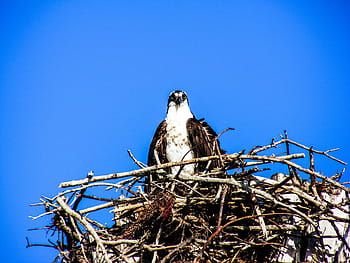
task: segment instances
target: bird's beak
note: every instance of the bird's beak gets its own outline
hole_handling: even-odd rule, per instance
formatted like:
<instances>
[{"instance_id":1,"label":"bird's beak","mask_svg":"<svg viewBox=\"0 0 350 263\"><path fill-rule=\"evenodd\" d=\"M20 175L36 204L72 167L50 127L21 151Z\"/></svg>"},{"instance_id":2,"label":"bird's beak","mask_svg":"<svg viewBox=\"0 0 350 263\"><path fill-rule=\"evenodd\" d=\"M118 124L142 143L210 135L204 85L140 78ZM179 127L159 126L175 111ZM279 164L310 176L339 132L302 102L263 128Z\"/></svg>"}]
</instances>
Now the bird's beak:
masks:
<instances>
[{"instance_id":1,"label":"bird's beak","mask_svg":"<svg viewBox=\"0 0 350 263\"><path fill-rule=\"evenodd\" d=\"M175 99L175 103L178 105L183 102L183 101L181 96L177 96Z\"/></svg>"}]
</instances>

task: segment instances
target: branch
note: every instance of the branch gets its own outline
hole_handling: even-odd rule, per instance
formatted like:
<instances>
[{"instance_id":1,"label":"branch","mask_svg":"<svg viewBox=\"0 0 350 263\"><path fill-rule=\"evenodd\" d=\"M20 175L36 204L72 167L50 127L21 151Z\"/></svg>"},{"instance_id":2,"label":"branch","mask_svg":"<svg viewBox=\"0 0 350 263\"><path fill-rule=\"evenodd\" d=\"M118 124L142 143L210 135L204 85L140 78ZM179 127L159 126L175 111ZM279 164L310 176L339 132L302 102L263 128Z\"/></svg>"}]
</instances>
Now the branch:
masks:
<instances>
[{"instance_id":1,"label":"branch","mask_svg":"<svg viewBox=\"0 0 350 263\"><path fill-rule=\"evenodd\" d=\"M178 166L202 162L206 162L210 160L215 160L221 157L216 155L214 156L210 156L206 157L196 158L189 160L178 162L171 162L163 164L153 166L142 169L133 170L128 172L116 173L106 174L108 175L95 176L89 179L86 178L81 180L75 180L61 183L59 186L61 188L71 187L94 182L114 179L118 179L131 176L138 176L142 177L146 174L157 170L169 168L174 166ZM265 163L271 162L275 162L276 159L281 160L286 160L299 158L303 158L306 156L303 154L293 154L284 156L276 157L275 156L271 157L266 156L246 155L240 155L236 153L235 154L225 155L220 156L225 160L234 160L238 158L243 159L249 159L265 161ZM270 158L274 158L273 160Z\"/></svg>"},{"instance_id":2,"label":"branch","mask_svg":"<svg viewBox=\"0 0 350 263\"><path fill-rule=\"evenodd\" d=\"M97 245L97 247L101 247L102 252L105 262L109 263L113 263L112 262L109 258L106 250L104 246L102 241L99 236L96 232L95 230L85 218L70 208L61 197L57 197L57 202L67 214L71 216L80 222L91 235L94 239Z\"/></svg>"},{"instance_id":3,"label":"branch","mask_svg":"<svg viewBox=\"0 0 350 263\"><path fill-rule=\"evenodd\" d=\"M112 202L108 202L100 205L95 206L80 210L79 212L80 214L84 214L99 210L107 208L114 206L114 203Z\"/></svg>"},{"instance_id":4,"label":"branch","mask_svg":"<svg viewBox=\"0 0 350 263\"><path fill-rule=\"evenodd\" d=\"M130 158L131 158L138 167L142 168L146 168L148 166L143 163L137 160L132 153L131 150L127 150L128 153Z\"/></svg>"}]
</instances>

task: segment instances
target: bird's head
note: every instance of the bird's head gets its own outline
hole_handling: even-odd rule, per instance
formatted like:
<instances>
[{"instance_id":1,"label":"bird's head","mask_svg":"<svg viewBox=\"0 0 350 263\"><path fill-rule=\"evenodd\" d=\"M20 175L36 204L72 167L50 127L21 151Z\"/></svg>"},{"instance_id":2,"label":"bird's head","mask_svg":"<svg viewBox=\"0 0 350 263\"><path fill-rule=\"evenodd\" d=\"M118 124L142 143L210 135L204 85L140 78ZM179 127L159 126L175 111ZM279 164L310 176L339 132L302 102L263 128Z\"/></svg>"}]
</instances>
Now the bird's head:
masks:
<instances>
[{"instance_id":1,"label":"bird's head","mask_svg":"<svg viewBox=\"0 0 350 263\"><path fill-rule=\"evenodd\" d=\"M168 108L174 106L178 107L185 104L186 105L188 105L188 98L186 92L178 90L171 92L169 96L168 103Z\"/></svg>"},{"instance_id":2,"label":"bird's head","mask_svg":"<svg viewBox=\"0 0 350 263\"><path fill-rule=\"evenodd\" d=\"M177 90L170 93L168 101L167 115L167 119L170 120L175 120L177 121L182 120L186 121L188 118L192 118L194 117L189 107L188 98L186 92L178 90Z\"/></svg>"}]
</instances>

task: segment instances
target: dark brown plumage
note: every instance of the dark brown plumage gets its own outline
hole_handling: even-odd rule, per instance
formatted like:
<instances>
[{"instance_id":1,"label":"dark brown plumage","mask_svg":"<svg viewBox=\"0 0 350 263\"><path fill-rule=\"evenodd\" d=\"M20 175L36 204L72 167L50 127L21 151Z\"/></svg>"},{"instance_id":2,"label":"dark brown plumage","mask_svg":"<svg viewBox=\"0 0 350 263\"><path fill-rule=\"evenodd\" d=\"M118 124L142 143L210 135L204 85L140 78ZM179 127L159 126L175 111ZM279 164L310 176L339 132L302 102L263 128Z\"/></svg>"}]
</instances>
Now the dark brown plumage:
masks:
<instances>
[{"instance_id":1,"label":"dark brown plumage","mask_svg":"<svg viewBox=\"0 0 350 263\"><path fill-rule=\"evenodd\" d=\"M168 161L166 155L166 122L164 119L158 126L151 142L148 154L148 163L147 161L148 166L150 166L158 164L158 159L160 164L169 162Z\"/></svg>"},{"instance_id":2,"label":"dark brown plumage","mask_svg":"<svg viewBox=\"0 0 350 263\"><path fill-rule=\"evenodd\" d=\"M215 131L205 122L194 118L190 118L187 122L186 126L189 133L188 135L195 158L197 158L214 155L223 154L226 152L220 148L220 144L217 139L217 135ZM205 162L203 163L199 163L196 167L196 172L202 172L206 169L207 163ZM218 167L218 161L212 161L210 166L207 168L212 169Z\"/></svg>"}]
</instances>

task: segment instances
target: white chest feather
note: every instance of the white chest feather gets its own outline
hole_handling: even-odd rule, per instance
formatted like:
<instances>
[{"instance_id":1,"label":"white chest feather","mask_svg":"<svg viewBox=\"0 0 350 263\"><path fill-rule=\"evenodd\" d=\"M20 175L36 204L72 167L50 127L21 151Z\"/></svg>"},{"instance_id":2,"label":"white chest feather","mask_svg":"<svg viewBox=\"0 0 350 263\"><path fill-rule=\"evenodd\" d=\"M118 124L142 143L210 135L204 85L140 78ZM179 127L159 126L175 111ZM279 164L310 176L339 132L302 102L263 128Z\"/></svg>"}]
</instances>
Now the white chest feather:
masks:
<instances>
[{"instance_id":1,"label":"white chest feather","mask_svg":"<svg viewBox=\"0 0 350 263\"><path fill-rule=\"evenodd\" d=\"M166 120L167 124L167 143L166 152L167 158L169 162L175 162L183 160L189 160L194 158L192 153L187 130L186 124L188 119L194 117L186 104L187 107L169 107ZM181 172L188 174L193 174L194 170L194 165L186 165ZM172 167L172 173L175 174L179 171L179 167Z\"/></svg>"}]
</instances>

